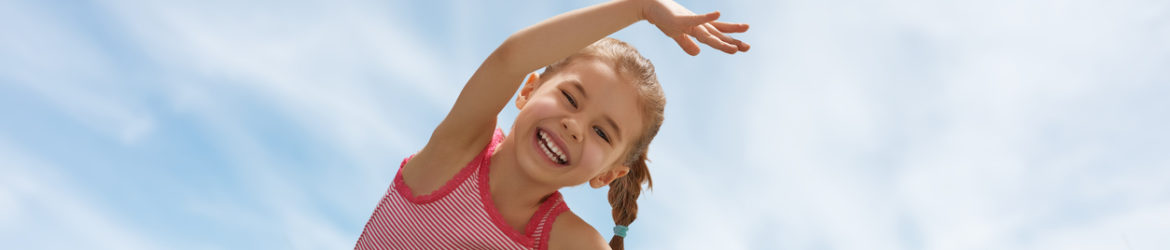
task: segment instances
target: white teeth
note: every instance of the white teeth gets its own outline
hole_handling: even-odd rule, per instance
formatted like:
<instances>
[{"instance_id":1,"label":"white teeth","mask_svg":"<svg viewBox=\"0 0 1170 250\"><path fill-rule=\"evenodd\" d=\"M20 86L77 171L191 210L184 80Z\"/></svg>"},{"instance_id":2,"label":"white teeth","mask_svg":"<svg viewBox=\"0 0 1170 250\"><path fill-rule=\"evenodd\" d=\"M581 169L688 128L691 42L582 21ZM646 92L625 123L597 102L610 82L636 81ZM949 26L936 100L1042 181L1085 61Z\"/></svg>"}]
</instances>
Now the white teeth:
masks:
<instances>
[{"instance_id":1,"label":"white teeth","mask_svg":"<svg viewBox=\"0 0 1170 250\"><path fill-rule=\"evenodd\" d=\"M547 149L542 147L543 150L546 155L547 156L551 159L557 159L552 155L554 154Z\"/></svg>"},{"instance_id":2,"label":"white teeth","mask_svg":"<svg viewBox=\"0 0 1170 250\"><path fill-rule=\"evenodd\" d=\"M543 150L549 158L553 159L558 162L564 162L566 157L564 155L556 144L549 141L547 133L545 131L541 131L538 134L542 143L546 147L542 147Z\"/></svg>"}]
</instances>

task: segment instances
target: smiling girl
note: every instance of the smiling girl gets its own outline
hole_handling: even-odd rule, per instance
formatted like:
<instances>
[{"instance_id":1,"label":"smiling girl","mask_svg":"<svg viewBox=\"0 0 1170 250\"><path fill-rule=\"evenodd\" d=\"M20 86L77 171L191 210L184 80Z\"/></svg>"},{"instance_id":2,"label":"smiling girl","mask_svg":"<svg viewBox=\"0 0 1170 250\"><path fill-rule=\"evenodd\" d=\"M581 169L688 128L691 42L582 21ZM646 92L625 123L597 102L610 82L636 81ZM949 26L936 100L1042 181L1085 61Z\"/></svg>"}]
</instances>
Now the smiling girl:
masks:
<instances>
[{"instance_id":1,"label":"smiling girl","mask_svg":"<svg viewBox=\"0 0 1170 250\"><path fill-rule=\"evenodd\" d=\"M691 38L730 54L749 50L749 45L724 34L747 31L748 25L718 22L719 12L698 15L669 0L616 0L562 14L515 33L488 56L464 87L452 109L419 152L405 159L391 185L367 223L355 248L365 249L622 249L627 227L637 218L636 200L643 186L651 183L646 161L647 148L663 121L665 99L651 63L628 44L606 36L641 20L648 20L692 55L699 54L699 47ZM557 189L587 183L594 188L609 186L609 201L613 208L615 237L607 244L599 232L568 209ZM507 136L496 125L496 118L519 88L519 95L514 104L520 110ZM529 73L545 66L543 73Z\"/></svg>"}]
</instances>

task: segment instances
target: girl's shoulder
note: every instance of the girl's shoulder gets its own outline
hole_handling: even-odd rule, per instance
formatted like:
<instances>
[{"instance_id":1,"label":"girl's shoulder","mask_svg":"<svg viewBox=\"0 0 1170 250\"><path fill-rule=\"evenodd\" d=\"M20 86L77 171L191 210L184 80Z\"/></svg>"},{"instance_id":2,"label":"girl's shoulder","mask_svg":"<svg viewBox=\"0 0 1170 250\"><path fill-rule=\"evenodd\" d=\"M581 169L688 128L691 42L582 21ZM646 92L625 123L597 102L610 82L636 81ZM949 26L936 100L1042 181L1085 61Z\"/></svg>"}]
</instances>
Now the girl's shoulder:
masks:
<instances>
[{"instance_id":1,"label":"girl's shoulder","mask_svg":"<svg viewBox=\"0 0 1170 250\"><path fill-rule=\"evenodd\" d=\"M401 173L404 182L412 191L416 195L428 194L439 189L472 162L483 154L503 137L502 131L496 129L488 133L489 142L478 145L436 142L432 139L424 148L415 154L402 166Z\"/></svg>"},{"instance_id":2,"label":"girl's shoulder","mask_svg":"<svg viewBox=\"0 0 1170 250\"><path fill-rule=\"evenodd\" d=\"M549 238L549 249L610 249L607 241L602 237L598 231L571 211L566 211L559 214L553 223Z\"/></svg>"}]
</instances>

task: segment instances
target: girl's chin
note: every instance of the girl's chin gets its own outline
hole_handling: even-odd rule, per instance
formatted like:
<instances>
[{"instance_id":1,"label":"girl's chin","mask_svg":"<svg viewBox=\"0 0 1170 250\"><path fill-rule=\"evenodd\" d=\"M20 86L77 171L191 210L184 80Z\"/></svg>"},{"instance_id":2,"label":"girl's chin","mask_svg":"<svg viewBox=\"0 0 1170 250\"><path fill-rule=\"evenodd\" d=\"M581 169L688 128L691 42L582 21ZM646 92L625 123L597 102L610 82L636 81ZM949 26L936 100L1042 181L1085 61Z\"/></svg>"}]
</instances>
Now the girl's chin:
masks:
<instances>
[{"instance_id":1,"label":"girl's chin","mask_svg":"<svg viewBox=\"0 0 1170 250\"><path fill-rule=\"evenodd\" d=\"M532 178L541 182L556 182L556 180L561 179L566 172L567 168L558 166L539 157L526 157L526 160L518 163L521 164L520 169Z\"/></svg>"}]
</instances>

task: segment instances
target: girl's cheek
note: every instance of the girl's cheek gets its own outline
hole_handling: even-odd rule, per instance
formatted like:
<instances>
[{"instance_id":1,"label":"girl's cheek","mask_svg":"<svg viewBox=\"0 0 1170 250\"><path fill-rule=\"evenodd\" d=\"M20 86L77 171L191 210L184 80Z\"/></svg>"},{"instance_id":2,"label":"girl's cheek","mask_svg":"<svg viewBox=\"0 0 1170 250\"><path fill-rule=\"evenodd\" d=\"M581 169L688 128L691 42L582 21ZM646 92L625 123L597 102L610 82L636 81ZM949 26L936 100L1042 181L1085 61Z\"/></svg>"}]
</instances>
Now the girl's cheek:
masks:
<instances>
[{"instance_id":1,"label":"girl's cheek","mask_svg":"<svg viewBox=\"0 0 1170 250\"><path fill-rule=\"evenodd\" d=\"M543 98L541 99L536 99L531 111L537 115L546 115L555 112L558 107L558 103L554 100L549 100L549 98Z\"/></svg>"},{"instance_id":2,"label":"girl's cheek","mask_svg":"<svg viewBox=\"0 0 1170 250\"><path fill-rule=\"evenodd\" d=\"M584 163L588 166L599 168L604 167L602 163L604 162L604 150L601 146L594 143L588 143L583 151Z\"/></svg>"},{"instance_id":3,"label":"girl's cheek","mask_svg":"<svg viewBox=\"0 0 1170 250\"><path fill-rule=\"evenodd\" d=\"M534 99L533 102L528 103L518 114L516 119L526 121L537 121L543 118L548 116L552 113L545 101L541 101L537 99Z\"/></svg>"}]
</instances>

